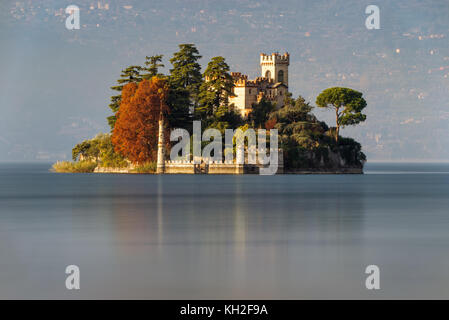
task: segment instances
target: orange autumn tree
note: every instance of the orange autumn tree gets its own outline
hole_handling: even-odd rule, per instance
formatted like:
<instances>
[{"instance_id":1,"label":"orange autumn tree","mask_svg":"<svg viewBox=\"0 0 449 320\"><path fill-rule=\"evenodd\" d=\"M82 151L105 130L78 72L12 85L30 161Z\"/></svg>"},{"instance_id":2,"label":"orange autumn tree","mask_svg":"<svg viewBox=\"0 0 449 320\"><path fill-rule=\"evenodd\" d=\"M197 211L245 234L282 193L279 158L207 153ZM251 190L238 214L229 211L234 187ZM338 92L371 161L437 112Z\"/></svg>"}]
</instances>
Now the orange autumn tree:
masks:
<instances>
[{"instance_id":1,"label":"orange autumn tree","mask_svg":"<svg viewBox=\"0 0 449 320\"><path fill-rule=\"evenodd\" d=\"M157 154L158 121L162 110L164 114L168 112L168 108L165 101L168 93L168 86L166 80L158 77L154 77L150 80L144 80L138 83L129 83L123 87L122 95L122 99L119 110L116 115L117 119L111 138L115 151L136 164L140 164L156 160Z\"/></svg>"}]
</instances>

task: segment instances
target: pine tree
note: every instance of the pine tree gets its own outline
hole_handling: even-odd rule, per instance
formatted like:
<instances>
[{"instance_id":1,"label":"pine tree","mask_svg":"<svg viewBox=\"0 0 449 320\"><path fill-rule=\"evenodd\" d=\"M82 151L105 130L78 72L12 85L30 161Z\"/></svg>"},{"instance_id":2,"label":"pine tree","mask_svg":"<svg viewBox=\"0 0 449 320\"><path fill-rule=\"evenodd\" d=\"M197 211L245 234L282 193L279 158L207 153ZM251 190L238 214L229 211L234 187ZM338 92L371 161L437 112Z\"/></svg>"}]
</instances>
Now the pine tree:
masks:
<instances>
[{"instance_id":1,"label":"pine tree","mask_svg":"<svg viewBox=\"0 0 449 320\"><path fill-rule=\"evenodd\" d=\"M316 101L317 107L324 108L334 111L336 119L335 136L336 141L338 144L340 128L344 128L346 126L358 124L366 120L366 115L362 113L363 109L367 106L366 100L362 97L362 93L349 88L339 87L333 87L325 90L317 97Z\"/></svg>"},{"instance_id":2,"label":"pine tree","mask_svg":"<svg viewBox=\"0 0 449 320\"><path fill-rule=\"evenodd\" d=\"M109 106L112 111L114 115L108 117L107 119L112 131L114 127L116 121L116 117L115 115L119 109L121 101L121 92L124 86L129 83L137 83L142 80L141 71L144 70L141 66L131 65L124 70L123 69L119 79L117 80L118 86L112 86L111 89L120 92L120 94L111 97L111 102Z\"/></svg>"},{"instance_id":3,"label":"pine tree","mask_svg":"<svg viewBox=\"0 0 449 320\"><path fill-rule=\"evenodd\" d=\"M257 103L253 103L252 107L252 111L249 115L249 120L252 124L254 128L263 128L269 117L269 114L275 110L275 105L274 105L269 101L264 98L263 98Z\"/></svg>"},{"instance_id":4,"label":"pine tree","mask_svg":"<svg viewBox=\"0 0 449 320\"><path fill-rule=\"evenodd\" d=\"M220 106L227 107L229 104L229 96L232 95L233 81L232 77L229 72L230 68L223 57L219 56L213 58L208 64L207 68L204 74L205 81L201 84L199 95L199 106L197 109L197 113L200 118L204 120L209 119L214 116L214 113L220 110Z\"/></svg>"},{"instance_id":5,"label":"pine tree","mask_svg":"<svg viewBox=\"0 0 449 320\"><path fill-rule=\"evenodd\" d=\"M186 89L189 93L189 97L194 105L196 104L198 95L199 88L202 82L201 67L198 62L201 57L197 49L194 44L180 44L178 52L174 53L173 57L170 61L174 68L170 70L170 81L173 86Z\"/></svg>"},{"instance_id":6,"label":"pine tree","mask_svg":"<svg viewBox=\"0 0 449 320\"><path fill-rule=\"evenodd\" d=\"M144 79L150 80L151 78L155 76L159 76L159 77L163 76L160 72L159 74L159 69L164 67L164 64L160 63L162 62L163 55L156 55L152 56L146 56L146 60L145 63L146 67L142 69L148 73L143 74L142 77Z\"/></svg>"},{"instance_id":7,"label":"pine tree","mask_svg":"<svg viewBox=\"0 0 449 320\"><path fill-rule=\"evenodd\" d=\"M170 90L167 103L170 107L171 111L168 120L171 127L190 129L192 120L191 113L198 103L198 96L199 88L202 82L201 67L198 62L201 57L197 49L194 44L180 44L178 52L174 53L173 58L169 60L174 67L170 70L169 83Z\"/></svg>"}]
</instances>

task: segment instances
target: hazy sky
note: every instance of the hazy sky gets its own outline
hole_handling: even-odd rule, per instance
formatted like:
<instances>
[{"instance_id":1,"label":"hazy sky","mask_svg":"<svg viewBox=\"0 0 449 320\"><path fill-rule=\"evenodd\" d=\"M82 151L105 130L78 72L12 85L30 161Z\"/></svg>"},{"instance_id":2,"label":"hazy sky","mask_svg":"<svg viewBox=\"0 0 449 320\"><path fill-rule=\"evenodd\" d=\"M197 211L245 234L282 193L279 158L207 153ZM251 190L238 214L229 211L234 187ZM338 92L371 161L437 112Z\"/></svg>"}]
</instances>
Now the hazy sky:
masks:
<instances>
[{"instance_id":1,"label":"hazy sky","mask_svg":"<svg viewBox=\"0 0 449 320\"><path fill-rule=\"evenodd\" d=\"M245 73L252 77L259 75L259 52L287 51L292 55L289 76L290 90L295 96L302 95L314 104L316 96L325 88L333 86L347 86L363 92L368 103L366 111L368 118L364 125L344 130L342 134L354 137L361 142L369 160L449 160L449 0L362 1L358 0L308 1L293 0L281 1L234 0L222 1L188 0L130 1L15 1L1 0L0 9L0 161L55 160L69 158L73 145L100 132L108 132L106 117L110 115L109 98L113 93L110 88L126 66L143 62L146 55L165 54L166 72L170 66L168 61L179 43L195 43L203 56L201 63L204 67L212 56L223 55L233 70ZM380 7L381 30L367 30L365 26L365 7L371 3ZM65 26L66 15L64 9L72 3L81 8L81 29L69 31ZM314 109L315 115L333 125L333 114Z\"/></svg>"}]
</instances>

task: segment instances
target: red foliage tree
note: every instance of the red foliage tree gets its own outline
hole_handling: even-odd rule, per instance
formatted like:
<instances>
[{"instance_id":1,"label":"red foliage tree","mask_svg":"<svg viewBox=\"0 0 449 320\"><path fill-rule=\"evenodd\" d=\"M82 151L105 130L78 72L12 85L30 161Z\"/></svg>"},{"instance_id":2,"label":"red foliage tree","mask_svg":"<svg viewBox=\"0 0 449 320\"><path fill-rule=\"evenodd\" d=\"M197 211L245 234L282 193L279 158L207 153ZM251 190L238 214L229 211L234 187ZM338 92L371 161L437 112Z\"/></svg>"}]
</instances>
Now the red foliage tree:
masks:
<instances>
[{"instance_id":1,"label":"red foliage tree","mask_svg":"<svg viewBox=\"0 0 449 320\"><path fill-rule=\"evenodd\" d=\"M115 151L119 153L134 163L139 164L156 160L157 154L158 121L162 110L163 114L168 112L168 108L165 102L168 94L168 86L165 80L154 76L151 80L143 80L138 84L134 83L130 83L124 86L122 92L122 100L119 110L116 115L117 119L111 138Z\"/></svg>"}]
</instances>

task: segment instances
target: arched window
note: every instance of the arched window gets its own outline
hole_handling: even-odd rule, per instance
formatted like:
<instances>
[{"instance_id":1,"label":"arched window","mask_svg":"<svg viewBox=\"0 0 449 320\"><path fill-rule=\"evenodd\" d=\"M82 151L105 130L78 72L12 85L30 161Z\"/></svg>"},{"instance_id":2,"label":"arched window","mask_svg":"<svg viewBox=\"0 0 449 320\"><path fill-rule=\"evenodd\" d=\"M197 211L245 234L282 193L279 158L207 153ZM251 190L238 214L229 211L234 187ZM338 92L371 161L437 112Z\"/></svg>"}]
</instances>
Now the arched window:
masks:
<instances>
[{"instance_id":1,"label":"arched window","mask_svg":"<svg viewBox=\"0 0 449 320\"><path fill-rule=\"evenodd\" d=\"M265 74L265 77L269 79L271 79L271 73L268 69Z\"/></svg>"},{"instance_id":2,"label":"arched window","mask_svg":"<svg viewBox=\"0 0 449 320\"><path fill-rule=\"evenodd\" d=\"M283 70L280 70L278 73L278 82L284 82L284 74Z\"/></svg>"}]
</instances>

